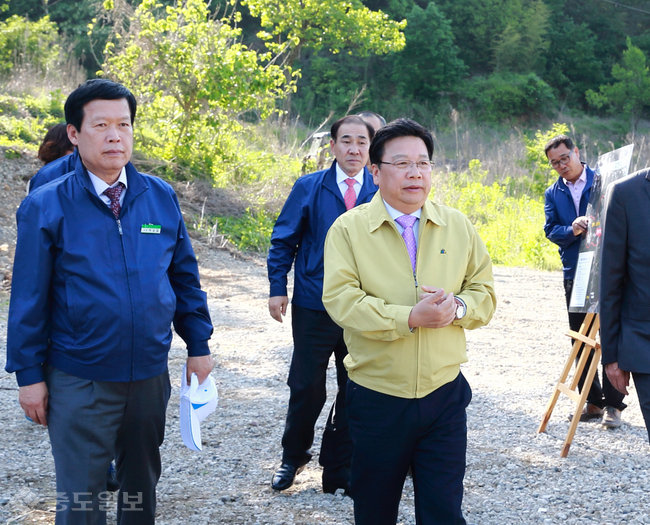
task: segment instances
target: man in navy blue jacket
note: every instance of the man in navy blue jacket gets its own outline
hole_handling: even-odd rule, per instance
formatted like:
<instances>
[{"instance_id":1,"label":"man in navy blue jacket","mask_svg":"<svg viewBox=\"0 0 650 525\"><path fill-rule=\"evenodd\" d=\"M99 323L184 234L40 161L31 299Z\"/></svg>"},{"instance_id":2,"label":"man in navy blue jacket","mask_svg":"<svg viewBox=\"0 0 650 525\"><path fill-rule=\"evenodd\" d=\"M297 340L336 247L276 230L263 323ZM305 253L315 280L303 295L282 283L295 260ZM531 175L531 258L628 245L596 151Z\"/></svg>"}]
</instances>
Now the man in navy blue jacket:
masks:
<instances>
[{"instance_id":1,"label":"man in navy blue jacket","mask_svg":"<svg viewBox=\"0 0 650 525\"><path fill-rule=\"evenodd\" d=\"M48 427L57 477L57 524L106 523L106 469L115 456L119 488L117 517L120 524L154 524L156 504L155 488L161 472L160 447L164 438L165 414L170 392L167 358L172 338L171 323L188 346L187 374L196 373L201 383L214 367L208 344L212 329L205 293L200 288L197 264L173 188L160 179L139 173L130 162L137 101L125 87L102 78L85 82L69 96L64 107L70 140L80 153L74 170L27 196L17 212L18 232L8 326L7 372L16 372L20 403L29 418Z\"/></svg>"},{"instance_id":2,"label":"man in navy blue jacket","mask_svg":"<svg viewBox=\"0 0 650 525\"><path fill-rule=\"evenodd\" d=\"M76 148L74 152L59 158L45 165L30 179L28 189L29 193L30 193L39 187L47 183L75 170L76 163L78 158L78 153Z\"/></svg>"},{"instance_id":3,"label":"man in navy blue jacket","mask_svg":"<svg viewBox=\"0 0 650 525\"><path fill-rule=\"evenodd\" d=\"M292 306L292 325L294 348L288 381L290 397L285 429L282 440L283 454L281 466L273 477L271 485L276 490L284 490L292 485L296 476L310 460L315 424L326 400L326 371L331 354L335 355L338 389L336 400L329 414L322 441L319 461L323 468L323 492L334 493L340 489L349 492L350 463L352 450L345 407L346 371L342 362L348 352L343 339L343 330L331 320L322 303L324 264L323 252L326 235L336 218L353 206L369 202L378 189L366 167L370 142L374 134L374 129L358 116L346 116L334 123L331 129L331 148L336 160L329 169L303 176L296 181L274 227L268 259L268 273L270 284L269 310L272 317L281 323L288 306L287 276L295 260Z\"/></svg>"},{"instance_id":4,"label":"man in navy blue jacket","mask_svg":"<svg viewBox=\"0 0 650 525\"><path fill-rule=\"evenodd\" d=\"M568 309L571 296L582 236L587 230L588 222L585 216L595 173L585 164L581 163L578 149L567 135L559 135L548 142L545 146L545 152L550 164L561 177L545 191L545 213L546 219L544 230L547 238L559 246L559 251L563 265L565 297ZM587 403L581 416L580 421L600 420L605 427L616 428L621 425L621 412L626 406L623 402L624 395L613 387L607 375L603 373L602 387L597 373L587 398ZM569 322L571 330L579 331L586 313L569 312ZM582 390L590 360L579 382L579 389Z\"/></svg>"}]
</instances>

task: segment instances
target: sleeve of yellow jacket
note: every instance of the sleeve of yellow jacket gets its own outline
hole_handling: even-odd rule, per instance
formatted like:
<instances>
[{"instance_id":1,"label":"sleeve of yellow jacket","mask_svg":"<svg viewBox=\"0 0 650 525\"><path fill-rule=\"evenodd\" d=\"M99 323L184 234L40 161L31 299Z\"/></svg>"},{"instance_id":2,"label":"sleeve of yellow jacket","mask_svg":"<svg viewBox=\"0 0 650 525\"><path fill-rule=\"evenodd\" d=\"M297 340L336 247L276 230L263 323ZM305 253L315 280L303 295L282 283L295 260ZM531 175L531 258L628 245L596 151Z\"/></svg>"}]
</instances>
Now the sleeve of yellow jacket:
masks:
<instances>
[{"instance_id":1,"label":"sleeve of yellow jacket","mask_svg":"<svg viewBox=\"0 0 650 525\"><path fill-rule=\"evenodd\" d=\"M484 326L491 320L496 308L496 298L491 260L484 243L469 220L465 218L472 242L468 258L464 281L460 292L455 294L467 304L467 314L460 320L456 320L453 324L458 325L466 329L474 329Z\"/></svg>"},{"instance_id":2,"label":"sleeve of yellow jacket","mask_svg":"<svg viewBox=\"0 0 650 525\"><path fill-rule=\"evenodd\" d=\"M386 341L393 341L400 338L413 336L407 323L413 305L387 304L384 299L369 295L362 289L355 255L350 242L347 228L341 227L338 219L329 230L326 240L324 253L325 263L323 300L329 315L343 328L361 333L364 338Z\"/></svg>"}]
</instances>

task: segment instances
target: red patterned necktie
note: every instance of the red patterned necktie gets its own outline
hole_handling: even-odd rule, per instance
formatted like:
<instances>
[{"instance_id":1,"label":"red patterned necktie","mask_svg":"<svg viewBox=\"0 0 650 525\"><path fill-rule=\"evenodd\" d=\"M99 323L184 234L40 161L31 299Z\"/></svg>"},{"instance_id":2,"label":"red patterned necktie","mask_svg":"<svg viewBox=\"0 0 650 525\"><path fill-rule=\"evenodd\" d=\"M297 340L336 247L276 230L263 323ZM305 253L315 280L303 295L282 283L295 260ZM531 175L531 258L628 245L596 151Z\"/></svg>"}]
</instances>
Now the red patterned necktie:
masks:
<instances>
[{"instance_id":1,"label":"red patterned necktie","mask_svg":"<svg viewBox=\"0 0 650 525\"><path fill-rule=\"evenodd\" d=\"M119 218L120 210L121 210L120 199L121 194L124 188L124 184L121 182L116 185L116 186L108 188L102 193L109 197L110 201L110 207L116 219Z\"/></svg>"},{"instance_id":2,"label":"red patterned necktie","mask_svg":"<svg viewBox=\"0 0 650 525\"><path fill-rule=\"evenodd\" d=\"M344 195L344 200L347 211L354 207L357 197L354 189L354 185L356 181L354 178L346 178L345 183L349 186Z\"/></svg>"},{"instance_id":3,"label":"red patterned necktie","mask_svg":"<svg viewBox=\"0 0 650 525\"><path fill-rule=\"evenodd\" d=\"M415 272L416 264L416 254L417 250L415 237L413 229L413 225L417 219L415 216L408 215L404 215L395 219L397 223L401 225L404 229L402 236L405 242L412 266L413 272Z\"/></svg>"}]
</instances>

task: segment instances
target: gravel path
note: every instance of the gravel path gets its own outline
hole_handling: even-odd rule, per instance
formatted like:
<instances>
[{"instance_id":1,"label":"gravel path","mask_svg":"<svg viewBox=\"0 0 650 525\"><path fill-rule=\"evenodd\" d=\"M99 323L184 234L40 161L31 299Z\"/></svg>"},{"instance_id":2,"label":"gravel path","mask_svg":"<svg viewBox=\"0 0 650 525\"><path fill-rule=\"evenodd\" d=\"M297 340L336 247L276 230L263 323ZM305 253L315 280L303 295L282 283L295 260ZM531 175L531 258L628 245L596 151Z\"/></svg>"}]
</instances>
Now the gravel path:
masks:
<instances>
[{"instance_id":1,"label":"gravel path","mask_svg":"<svg viewBox=\"0 0 650 525\"><path fill-rule=\"evenodd\" d=\"M546 434L535 434L546 404L570 349L560 274L509 268L495 268L499 306L490 326L468 333L469 362L462 367L475 396L469 408L469 444L464 511L468 524L495 525L524 524L650 524L650 501L643 495L649 484L648 440L634 390L628 399L622 428L611 432L594 423L580 423L568 458L560 458L560 450L567 431L571 404L563 395L553 415ZM184 357L180 340L175 340L169 360L173 389L167 420L167 436L162 448L163 474L159 486L158 524L334 524L353 524L351 499L320 493L320 468L315 457L293 487L282 493L274 493L268 484L281 456L280 442L289 392L285 383L291 354L290 321L280 325L271 319L266 309L267 285L263 260L238 258L195 242L204 286L208 293L215 331L211 344L217 363L214 375L221 393L218 411L202 424L204 452L191 452L182 445L178 423L179 380ZM52 523L55 491L53 467L46 430L26 421L18 404L15 378L1 371L0 384L0 522L20 524ZM412 484L406 481L398 523L414 524ZM8 297L0 296L0 343L4 348ZM333 369L328 381L331 403L335 386ZM318 424L317 437L324 426L325 411ZM319 437L312 450L319 451Z\"/></svg>"},{"instance_id":2,"label":"gravel path","mask_svg":"<svg viewBox=\"0 0 650 525\"><path fill-rule=\"evenodd\" d=\"M490 326L467 334L470 360L463 368L475 395L469 410L469 444L464 511L468 523L488 525L554 523L630 524L650 523L650 502L643 495L648 486L648 442L635 393L629 397L622 428L611 432L594 423L581 423L568 458L560 459L560 449L566 434L571 403L561 398L545 435L535 432L569 349L568 338L562 335L567 325L560 274L509 268L495 268L499 306ZM295 486L283 493L273 493L268 484L281 456L280 442L289 391L285 383L291 352L290 322L280 325L270 318L266 309L267 284L262 260L236 259L224 252L197 245L204 288L208 291L215 330L211 346L218 362L214 374L220 390L220 407L203 425L204 452L191 452L183 446L178 426L179 377L184 358L180 341L175 341L169 363L174 386L167 419L167 435L163 448L163 475L159 485L159 524L353 524L352 503L348 498L320 493L320 468L315 459L297 479ZM0 372L0 399L3 409L0 415L0 521L19 524L52 523L55 492L53 467L46 430L26 421L18 404L14 377ZM399 524L413 524L413 489L407 480L402 501ZM1 343L6 336L6 296L1 305ZM330 394L335 389L334 373L329 378ZM317 433L323 432L324 415Z\"/></svg>"}]
</instances>

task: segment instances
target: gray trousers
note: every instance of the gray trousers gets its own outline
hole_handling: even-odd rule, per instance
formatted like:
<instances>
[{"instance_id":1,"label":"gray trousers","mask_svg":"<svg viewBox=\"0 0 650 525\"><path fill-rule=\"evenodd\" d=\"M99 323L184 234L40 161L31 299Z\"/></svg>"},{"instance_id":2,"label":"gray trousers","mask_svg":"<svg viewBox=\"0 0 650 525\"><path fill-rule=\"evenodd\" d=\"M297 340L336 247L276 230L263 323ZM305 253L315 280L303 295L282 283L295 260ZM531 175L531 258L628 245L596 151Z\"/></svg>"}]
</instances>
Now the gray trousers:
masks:
<instances>
[{"instance_id":1,"label":"gray trousers","mask_svg":"<svg viewBox=\"0 0 650 525\"><path fill-rule=\"evenodd\" d=\"M161 474L161 462L159 448L164 439L165 413L171 390L168 372L147 380L131 382L110 382L86 380L66 374L52 367L46 366L46 381L49 391L48 426L56 473L57 495L56 525L105 524L107 507L112 495L106 491L106 471L115 457L117 479L120 485L117 502L117 521L119 525L145 525L154 523L156 504L156 486Z\"/></svg>"}]
</instances>

